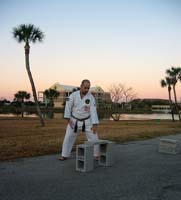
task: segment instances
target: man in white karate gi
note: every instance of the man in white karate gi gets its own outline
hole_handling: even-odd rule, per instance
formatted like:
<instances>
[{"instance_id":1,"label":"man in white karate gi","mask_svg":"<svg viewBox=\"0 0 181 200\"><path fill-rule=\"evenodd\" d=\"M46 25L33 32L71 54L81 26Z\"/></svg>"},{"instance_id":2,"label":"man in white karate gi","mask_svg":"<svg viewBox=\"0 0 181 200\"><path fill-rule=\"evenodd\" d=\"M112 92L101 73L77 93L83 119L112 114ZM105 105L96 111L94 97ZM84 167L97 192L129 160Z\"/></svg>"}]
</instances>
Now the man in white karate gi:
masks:
<instances>
[{"instance_id":1,"label":"man in white karate gi","mask_svg":"<svg viewBox=\"0 0 181 200\"><path fill-rule=\"evenodd\" d=\"M99 123L94 96L89 92L90 86L90 81L86 79L81 82L80 90L76 91L71 94L66 102L65 110L64 114L64 118L67 119L67 126L62 148L62 154L59 160L63 161L70 157L71 151L74 143L75 143L78 133L79 129L80 130L85 133L88 141L90 141L94 142L98 141L97 127ZM99 156L99 147L98 145L94 145L94 156L97 157Z\"/></svg>"}]
</instances>

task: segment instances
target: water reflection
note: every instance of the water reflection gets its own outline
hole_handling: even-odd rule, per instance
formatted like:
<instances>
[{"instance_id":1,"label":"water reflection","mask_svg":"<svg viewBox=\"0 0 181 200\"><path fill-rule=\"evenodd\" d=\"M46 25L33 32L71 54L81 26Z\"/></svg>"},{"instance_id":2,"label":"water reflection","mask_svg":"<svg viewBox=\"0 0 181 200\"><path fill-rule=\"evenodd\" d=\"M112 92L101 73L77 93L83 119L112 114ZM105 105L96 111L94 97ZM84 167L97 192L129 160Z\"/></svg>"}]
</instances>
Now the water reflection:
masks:
<instances>
[{"instance_id":1,"label":"water reflection","mask_svg":"<svg viewBox=\"0 0 181 200\"><path fill-rule=\"evenodd\" d=\"M120 120L146 120L155 119L159 119L172 120L172 118L171 114L166 114L162 113L164 114L121 114L120 116ZM177 119L178 121L178 115L174 115L176 121Z\"/></svg>"},{"instance_id":2,"label":"water reflection","mask_svg":"<svg viewBox=\"0 0 181 200\"><path fill-rule=\"evenodd\" d=\"M121 114L120 116L120 120L146 120L159 119L172 120L171 114ZM55 113L51 112L42 113L44 118L53 119L62 119L63 117L63 113ZM13 114L0 114L0 117L21 117L21 115ZM31 114L25 113L24 117L37 117L37 115L35 114ZM108 117L109 116L103 117L102 115L101 119L108 119L112 120L112 118ZM178 115L175 115L175 120L178 120Z\"/></svg>"},{"instance_id":3,"label":"water reflection","mask_svg":"<svg viewBox=\"0 0 181 200\"><path fill-rule=\"evenodd\" d=\"M15 114L9 113L7 114L0 114L0 117L20 117L21 119L21 114ZM24 118L28 117L32 118L30 117L37 117L37 115L35 114L26 114L28 113L24 114Z\"/></svg>"}]
</instances>

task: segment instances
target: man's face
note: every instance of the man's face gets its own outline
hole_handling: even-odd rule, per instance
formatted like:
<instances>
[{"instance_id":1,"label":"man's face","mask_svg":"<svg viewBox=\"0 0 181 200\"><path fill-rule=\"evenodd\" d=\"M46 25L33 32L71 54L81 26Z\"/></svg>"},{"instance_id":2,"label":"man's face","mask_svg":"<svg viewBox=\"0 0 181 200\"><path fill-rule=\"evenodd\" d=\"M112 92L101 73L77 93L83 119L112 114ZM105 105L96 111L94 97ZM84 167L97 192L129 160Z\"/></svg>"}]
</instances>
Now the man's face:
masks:
<instances>
[{"instance_id":1,"label":"man's face","mask_svg":"<svg viewBox=\"0 0 181 200\"><path fill-rule=\"evenodd\" d=\"M89 82L85 82L82 84L80 89L82 94L85 95L87 94L90 88L90 83Z\"/></svg>"}]
</instances>

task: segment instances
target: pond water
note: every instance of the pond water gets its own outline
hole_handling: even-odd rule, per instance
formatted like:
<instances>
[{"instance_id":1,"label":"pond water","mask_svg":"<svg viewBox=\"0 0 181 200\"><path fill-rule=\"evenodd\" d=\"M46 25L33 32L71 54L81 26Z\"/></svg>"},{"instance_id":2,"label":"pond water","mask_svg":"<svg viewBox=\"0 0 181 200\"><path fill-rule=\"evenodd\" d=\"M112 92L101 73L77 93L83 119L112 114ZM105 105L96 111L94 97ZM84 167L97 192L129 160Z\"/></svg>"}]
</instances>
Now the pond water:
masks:
<instances>
[{"instance_id":1,"label":"pond water","mask_svg":"<svg viewBox=\"0 0 181 200\"><path fill-rule=\"evenodd\" d=\"M172 118L171 114L167 114L163 113L164 114L121 114L120 116L120 120L142 120L159 119L163 119L170 120L168 119L172 120ZM55 114L50 113L46 113L45 115L44 113L44 118L49 118L62 119L63 117L63 113L53 113ZM9 114L0 114L0 117L19 117L17 116L21 117L21 115ZM35 114L25 114L24 117L37 117L37 115ZM176 121L177 119L178 121L178 115L174 115ZM112 120L111 117L110 119Z\"/></svg>"},{"instance_id":2,"label":"pond water","mask_svg":"<svg viewBox=\"0 0 181 200\"><path fill-rule=\"evenodd\" d=\"M121 120L143 120L158 119L163 119L168 120L168 119L172 120L172 118L171 114L167 114L163 113L164 114L121 114L120 119ZM175 120L178 120L178 115L174 115Z\"/></svg>"},{"instance_id":3,"label":"pond water","mask_svg":"<svg viewBox=\"0 0 181 200\"><path fill-rule=\"evenodd\" d=\"M14 114L8 113L10 114L0 114L0 117L21 117L21 115ZM37 115L35 114L24 114L24 117L31 117L29 118L33 117L37 117Z\"/></svg>"}]
</instances>

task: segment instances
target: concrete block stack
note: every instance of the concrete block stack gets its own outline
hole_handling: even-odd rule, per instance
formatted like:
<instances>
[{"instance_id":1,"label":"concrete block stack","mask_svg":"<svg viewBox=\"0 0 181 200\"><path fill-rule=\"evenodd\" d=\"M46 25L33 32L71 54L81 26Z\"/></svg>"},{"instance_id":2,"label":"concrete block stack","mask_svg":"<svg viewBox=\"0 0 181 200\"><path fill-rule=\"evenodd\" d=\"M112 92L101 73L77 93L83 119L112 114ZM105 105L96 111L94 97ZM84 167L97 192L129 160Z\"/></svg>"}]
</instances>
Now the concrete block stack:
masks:
<instances>
[{"instance_id":1,"label":"concrete block stack","mask_svg":"<svg viewBox=\"0 0 181 200\"><path fill-rule=\"evenodd\" d=\"M101 142L99 145L100 152L99 161L99 165L102 166L110 166L114 164L114 145L115 143L111 141L104 141L106 142Z\"/></svg>"},{"instance_id":2,"label":"concrete block stack","mask_svg":"<svg viewBox=\"0 0 181 200\"><path fill-rule=\"evenodd\" d=\"M76 170L81 172L85 172L92 171L94 168L94 164L93 149L93 145L87 144L79 144L81 145L77 145L76 150Z\"/></svg>"},{"instance_id":3,"label":"concrete block stack","mask_svg":"<svg viewBox=\"0 0 181 200\"><path fill-rule=\"evenodd\" d=\"M114 155L113 148L115 143L111 141L105 140L98 140L100 141L93 142L87 141L83 144L77 145L76 152L76 170L81 172L85 172L92 171L94 168L94 157L93 153L94 145L99 145L100 154L99 156L98 165L103 166L110 166L114 164Z\"/></svg>"}]
</instances>

